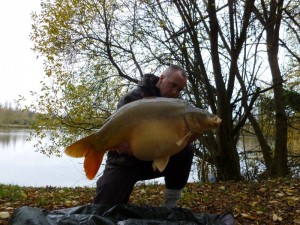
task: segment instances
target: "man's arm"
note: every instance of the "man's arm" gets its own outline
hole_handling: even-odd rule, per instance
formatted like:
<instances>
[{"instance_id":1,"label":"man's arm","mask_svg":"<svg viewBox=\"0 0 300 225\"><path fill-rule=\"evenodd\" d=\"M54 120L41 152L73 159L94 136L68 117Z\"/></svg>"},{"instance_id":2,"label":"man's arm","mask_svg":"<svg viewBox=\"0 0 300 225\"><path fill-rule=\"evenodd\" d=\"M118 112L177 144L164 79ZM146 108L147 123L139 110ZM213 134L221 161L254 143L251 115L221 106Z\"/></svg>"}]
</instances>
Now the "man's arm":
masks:
<instances>
[{"instance_id":1,"label":"man's arm","mask_svg":"<svg viewBox=\"0 0 300 225\"><path fill-rule=\"evenodd\" d=\"M142 92L139 88L137 88L133 90L128 93L119 100L117 107L118 108L122 107L124 105L134 101L142 99L144 96Z\"/></svg>"}]
</instances>

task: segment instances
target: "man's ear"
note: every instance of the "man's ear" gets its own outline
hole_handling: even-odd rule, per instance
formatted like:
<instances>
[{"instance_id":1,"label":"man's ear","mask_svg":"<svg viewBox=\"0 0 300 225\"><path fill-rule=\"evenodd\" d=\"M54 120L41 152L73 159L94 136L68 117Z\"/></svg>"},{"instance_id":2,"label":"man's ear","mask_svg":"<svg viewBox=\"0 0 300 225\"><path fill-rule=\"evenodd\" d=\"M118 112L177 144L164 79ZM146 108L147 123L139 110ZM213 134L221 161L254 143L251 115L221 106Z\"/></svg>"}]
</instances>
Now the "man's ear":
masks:
<instances>
[{"instance_id":1,"label":"man's ear","mask_svg":"<svg viewBox=\"0 0 300 225\"><path fill-rule=\"evenodd\" d=\"M158 89L162 81L165 77L166 76L162 74L159 78L158 83L157 81L156 86Z\"/></svg>"}]
</instances>

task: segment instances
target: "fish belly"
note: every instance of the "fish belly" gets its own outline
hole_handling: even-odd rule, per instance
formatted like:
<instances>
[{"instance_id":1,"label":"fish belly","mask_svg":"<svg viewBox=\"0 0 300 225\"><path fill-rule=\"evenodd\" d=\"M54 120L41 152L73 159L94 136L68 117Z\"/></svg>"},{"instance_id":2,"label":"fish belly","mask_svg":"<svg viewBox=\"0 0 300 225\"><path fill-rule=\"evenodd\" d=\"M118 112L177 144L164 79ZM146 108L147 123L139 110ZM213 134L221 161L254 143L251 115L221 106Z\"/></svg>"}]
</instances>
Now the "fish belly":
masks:
<instances>
[{"instance_id":1,"label":"fish belly","mask_svg":"<svg viewBox=\"0 0 300 225\"><path fill-rule=\"evenodd\" d=\"M186 128L183 120L176 120L178 121L170 120L148 120L138 124L134 127L130 136L128 139L132 153L135 157L141 160L150 161L160 158L168 157L173 155L181 151L186 145L188 140L181 142L183 143L178 144L178 140L180 140L189 132Z\"/></svg>"}]
</instances>

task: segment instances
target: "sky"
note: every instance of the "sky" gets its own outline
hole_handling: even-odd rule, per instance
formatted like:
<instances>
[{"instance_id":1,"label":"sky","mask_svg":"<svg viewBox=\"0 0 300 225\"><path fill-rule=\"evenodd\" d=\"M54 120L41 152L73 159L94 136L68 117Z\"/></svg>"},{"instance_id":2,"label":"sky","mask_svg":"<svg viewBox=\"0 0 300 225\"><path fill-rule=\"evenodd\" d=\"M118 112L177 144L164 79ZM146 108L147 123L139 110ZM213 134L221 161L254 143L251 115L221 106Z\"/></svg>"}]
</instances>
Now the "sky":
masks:
<instances>
[{"instance_id":1,"label":"sky","mask_svg":"<svg viewBox=\"0 0 300 225\"><path fill-rule=\"evenodd\" d=\"M14 102L21 95L28 99L27 103L31 102L30 95L30 91L40 91L40 82L44 76L42 59L37 59L37 54L32 51L33 43L29 37L31 30L32 21L31 18L31 11L40 11L40 0L0 0L0 27L1 31L0 38L0 104L10 103L14 106Z\"/></svg>"}]
</instances>

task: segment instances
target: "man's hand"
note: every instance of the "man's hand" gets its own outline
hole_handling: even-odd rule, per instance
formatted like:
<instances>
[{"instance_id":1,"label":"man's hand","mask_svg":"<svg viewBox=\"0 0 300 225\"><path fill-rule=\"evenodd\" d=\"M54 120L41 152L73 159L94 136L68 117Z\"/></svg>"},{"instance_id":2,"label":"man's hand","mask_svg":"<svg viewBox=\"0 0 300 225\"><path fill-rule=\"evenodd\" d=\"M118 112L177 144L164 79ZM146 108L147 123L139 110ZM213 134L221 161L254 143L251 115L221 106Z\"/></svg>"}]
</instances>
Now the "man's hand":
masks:
<instances>
[{"instance_id":1,"label":"man's hand","mask_svg":"<svg viewBox=\"0 0 300 225\"><path fill-rule=\"evenodd\" d=\"M126 141L123 142L118 146L117 151L119 154L126 154L131 156L132 154L129 143Z\"/></svg>"}]
</instances>

